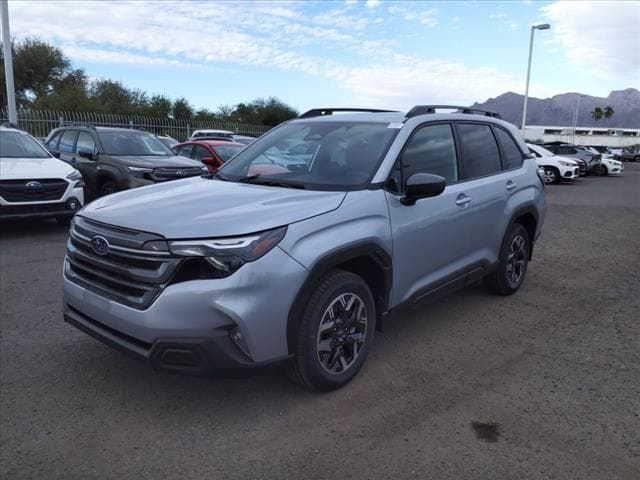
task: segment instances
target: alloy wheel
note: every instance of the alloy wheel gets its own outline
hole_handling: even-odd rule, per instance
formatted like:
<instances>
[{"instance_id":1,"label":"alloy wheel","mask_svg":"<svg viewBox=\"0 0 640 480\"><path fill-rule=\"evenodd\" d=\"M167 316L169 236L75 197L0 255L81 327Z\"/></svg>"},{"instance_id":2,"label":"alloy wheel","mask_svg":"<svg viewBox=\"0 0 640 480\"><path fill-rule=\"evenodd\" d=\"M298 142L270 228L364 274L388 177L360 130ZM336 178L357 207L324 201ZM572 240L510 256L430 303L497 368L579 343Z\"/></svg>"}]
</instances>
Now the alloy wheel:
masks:
<instances>
[{"instance_id":1,"label":"alloy wheel","mask_svg":"<svg viewBox=\"0 0 640 480\"><path fill-rule=\"evenodd\" d=\"M545 184L551 184L555 182L556 180L556 175L554 171L550 169L546 169L545 168L543 177Z\"/></svg>"},{"instance_id":2,"label":"alloy wheel","mask_svg":"<svg viewBox=\"0 0 640 480\"><path fill-rule=\"evenodd\" d=\"M367 331L367 311L364 301L357 295L353 293L343 293L335 298L325 310L318 329L316 347L318 361L323 369L330 374L340 374L348 370L355 362L363 350Z\"/></svg>"},{"instance_id":3,"label":"alloy wheel","mask_svg":"<svg viewBox=\"0 0 640 480\"><path fill-rule=\"evenodd\" d=\"M507 265L506 272L508 281L512 287L516 287L522 281L526 267L527 255L527 243L525 238L521 235L516 235L512 240L509 249L509 253L507 259Z\"/></svg>"}]
</instances>

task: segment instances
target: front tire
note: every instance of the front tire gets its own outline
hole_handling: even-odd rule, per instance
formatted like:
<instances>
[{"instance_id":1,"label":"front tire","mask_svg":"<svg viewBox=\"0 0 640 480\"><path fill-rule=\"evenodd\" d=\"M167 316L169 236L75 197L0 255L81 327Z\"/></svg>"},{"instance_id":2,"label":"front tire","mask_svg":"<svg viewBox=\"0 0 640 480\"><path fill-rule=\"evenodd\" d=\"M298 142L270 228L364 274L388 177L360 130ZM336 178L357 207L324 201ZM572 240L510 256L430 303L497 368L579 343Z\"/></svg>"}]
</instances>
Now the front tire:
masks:
<instances>
[{"instance_id":1,"label":"front tire","mask_svg":"<svg viewBox=\"0 0 640 480\"><path fill-rule=\"evenodd\" d=\"M602 165L600 165L597 171L598 175L601 176L606 176L608 175L608 171L606 166Z\"/></svg>"},{"instance_id":2,"label":"front tire","mask_svg":"<svg viewBox=\"0 0 640 480\"><path fill-rule=\"evenodd\" d=\"M100 196L104 196L109 195L116 192L117 188L114 182L110 181L106 181L101 185L100 190Z\"/></svg>"},{"instance_id":3,"label":"front tire","mask_svg":"<svg viewBox=\"0 0 640 480\"><path fill-rule=\"evenodd\" d=\"M553 167L544 167L544 180L545 184L558 184L560 181L560 175L558 170Z\"/></svg>"},{"instance_id":4,"label":"front tire","mask_svg":"<svg viewBox=\"0 0 640 480\"><path fill-rule=\"evenodd\" d=\"M363 365L374 336L376 312L373 296L368 286L361 277L346 271L335 270L330 272L320 281L305 307L299 327L294 353L289 372L293 380L310 390L328 391L342 387L353 379Z\"/></svg>"},{"instance_id":5,"label":"front tire","mask_svg":"<svg viewBox=\"0 0 640 480\"><path fill-rule=\"evenodd\" d=\"M486 277L486 285L493 292L499 295L510 295L516 292L520 287L524 281L525 276L528 264L530 249L530 240L526 229L520 223L514 223L509 229L504 238L499 257L498 265L494 272Z\"/></svg>"}]
</instances>

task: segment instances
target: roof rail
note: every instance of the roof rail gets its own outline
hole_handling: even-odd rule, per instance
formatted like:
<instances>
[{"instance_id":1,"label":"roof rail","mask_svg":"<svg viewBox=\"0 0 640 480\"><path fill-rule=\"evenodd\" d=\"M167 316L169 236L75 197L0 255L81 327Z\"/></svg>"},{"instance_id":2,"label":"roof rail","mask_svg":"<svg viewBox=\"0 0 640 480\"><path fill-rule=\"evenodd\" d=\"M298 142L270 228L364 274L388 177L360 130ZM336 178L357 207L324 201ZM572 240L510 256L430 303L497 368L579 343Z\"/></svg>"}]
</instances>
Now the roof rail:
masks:
<instances>
[{"instance_id":1,"label":"roof rail","mask_svg":"<svg viewBox=\"0 0 640 480\"><path fill-rule=\"evenodd\" d=\"M65 121L63 125L54 128L74 127L77 128L85 128L96 129L96 125L88 124L81 122Z\"/></svg>"},{"instance_id":2,"label":"roof rail","mask_svg":"<svg viewBox=\"0 0 640 480\"><path fill-rule=\"evenodd\" d=\"M298 116L298 118L309 118L313 117L331 115L335 112L353 112L376 113L397 113L397 111L393 110L376 109L360 108L315 108L317 109L312 109Z\"/></svg>"},{"instance_id":3,"label":"roof rail","mask_svg":"<svg viewBox=\"0 0 640 480\"><path fill-rule=\"evenodd\" d=\"M500 119L501 117L499 113L492 111L470 107L451 105L416 105L406 115L407 119L419 115L436 113L436 109L457 109L455 113L472 114L480 114L486 116Z\"/></svg>"}]
</instances>

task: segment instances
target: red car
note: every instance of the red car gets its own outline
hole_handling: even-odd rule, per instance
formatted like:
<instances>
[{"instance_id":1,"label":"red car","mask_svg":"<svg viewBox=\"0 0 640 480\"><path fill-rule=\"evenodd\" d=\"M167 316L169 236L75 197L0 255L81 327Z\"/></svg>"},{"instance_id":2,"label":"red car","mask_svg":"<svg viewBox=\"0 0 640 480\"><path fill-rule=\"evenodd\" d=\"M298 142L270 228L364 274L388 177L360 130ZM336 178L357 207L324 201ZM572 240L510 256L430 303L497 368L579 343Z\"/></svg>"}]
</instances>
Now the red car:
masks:
<instances>
[{"instance_id":1,"label":"red car","mask_svg":"<svg viewBox=\"0 0 640 480\"><path fill-rule=\"evenodd\" d=\"M243 149L246 145L234 142L219 140L194 140L175 145L172 149L177 155L198 160L205 164L211 173L215 173L220 166L230 158Z\"/></svg>"}]
</instances>

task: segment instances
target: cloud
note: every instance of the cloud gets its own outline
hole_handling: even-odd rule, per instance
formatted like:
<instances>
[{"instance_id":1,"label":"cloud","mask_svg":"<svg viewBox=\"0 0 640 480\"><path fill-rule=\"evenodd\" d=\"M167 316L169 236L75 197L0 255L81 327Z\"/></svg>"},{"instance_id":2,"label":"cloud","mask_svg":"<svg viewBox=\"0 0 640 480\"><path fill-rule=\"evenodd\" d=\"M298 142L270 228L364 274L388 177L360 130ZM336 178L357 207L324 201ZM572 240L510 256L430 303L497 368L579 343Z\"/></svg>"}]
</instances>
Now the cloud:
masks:
<instances>
[{"instance_id":1,"label":"cloud","mask_svg":"<svg viewBox=\"0 0 640 480\"><path fill-rule=\"evenodd\" d=\"M404 19L408 21L418 21L419 23L428 27L432 27L437 26L438 22L436 18L434 18L437 13L437 9L431 9L426 11L418 12L409 12L404 15Z\"/></svg>"},{"instance_id":2,"label":"cloud","mask_svg":"<svg viewBox=\"0 0 640 480\"><path fill-rule=\"evenodd\" d=\"M381 1L379 0L366 0L366 7L371 9L375 9L376 8L380 5Z\"/></svg>"},{"instance_id":3,"label":"cloud","mask_svg":"<svg viewBox=\"0 0 640 480\"><path fill-rule=\"evenodd\" d=\"M506 18L509 16L505 13L495 13L497 14L493 14L489 15L489 18L494 19L499 19Z\"/></svg>"},{"instance_id":4,"label":"cloud","mask_svg":"<svg viewBox=\"0 0 640 480\"><path fill-rule=\"evenodd\" d=\"M551 25L550 37L548 41L553 47L558 47L565 52L568 61L599 77L637 85L640 77L640 3L636 1L578 1L568 2L558 1L540 8L541 13Z\"/></svg>"}]
</instances>

